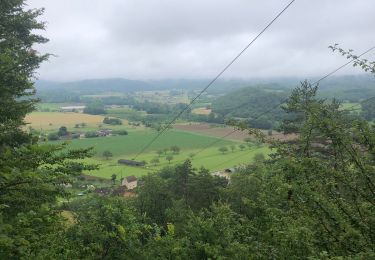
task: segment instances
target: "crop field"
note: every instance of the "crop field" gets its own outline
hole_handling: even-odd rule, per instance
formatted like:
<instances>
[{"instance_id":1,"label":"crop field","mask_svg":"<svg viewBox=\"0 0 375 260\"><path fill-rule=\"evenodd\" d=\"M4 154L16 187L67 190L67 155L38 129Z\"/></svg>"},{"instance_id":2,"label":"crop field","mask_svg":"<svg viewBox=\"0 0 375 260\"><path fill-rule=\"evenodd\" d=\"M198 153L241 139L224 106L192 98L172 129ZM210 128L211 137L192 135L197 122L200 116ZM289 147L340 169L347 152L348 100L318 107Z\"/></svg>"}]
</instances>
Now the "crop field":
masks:
<instances>
[{"instance_id":1,"label":"crop field","mask_svg":"<svg viewBox=\"0 0 375 260\"><path fill-rule=\"evenodd\" d=\"M203 108L196 108L192 110L192 113L200 115L208 115L210 114L212 110L211 109Z\"/></svg>"},{"instance_id":2,"label":"crop field","mask_svg":"<svg viewBox=\"0 0 375 260\"><path fill-rule=\"evenodd\" d=\"M126 155L133 156L145 146L150 141L155 137L156 133L155 131L147 130L138 130L140 131L135 131L126 136L115 136L100 138L89 138L71 141L70 147L75 148L94 147L98 155L103 153L106 150L110 150L114 156ZM214 137L172 130L167 133L160 136L160 138L147 149L146 152L156 151L162 149L169 148L174 145L180 146L181 150L187 149L191 150L203 148L218 139ZM232 141L224 141L219 143L219 146L223 146L232 144Z\"/></svg>"},{"instance_id":3,"label":"crop field","mask_svg":"<svg viewBox=\"0 0 375 260\"><path fill-rule=\"evenodd\" d=\"M29 125L36 129L42 129L46 131L56 130L61 126L65 126L72 132L75 124L86 123L86 127L77 129L77 131L87 131L98 130L99 124L114 130L126 129L130 135L122 136L114 136L69 140L69 149L73 149L93 147L94 157L85 159L86 163L98 164L100 168L97 170L84 173L95 176L110 179L112 174L116 174L119 178L131 175L140 176L154 172L168 166L172 166L182 162L188 158L191 160L194 167L199 168L204 167L212 172L250 162L256 153L268 154L270 150L266 147L258 147L254 145L241 150L239 146L247 135L244 133L239 132L230 137L230 139L223 140L219 138L232 128L206 124L191 124L179 125L178 129L171 129L165 133L143 153L137 159L137 161L144 161L147 163L145 167L135 167L120 165L116 162L120 159L131 159L149 142L154 138L157 132L143 127L139 127L129 126L125 120L123 120L124 125L116 126L103 125L102 123L104 116L90 115L80 113L44 112L34 112L27 116L26 121L31 123ZM106 160L102 155L104 151L110 151L114 156ZM179 153L174 153L168 149L175 145L181 149ZM119 108L112 111L121 113L128 112L128 108ZM192 157L193 154L217 141L214 145ZM221 147L227 147L228 151L223 153L218 150ZM157 150L168 150L161 154L157 154ZM172 161L167 161L167 156L173 156ZM156 163L152 162L156 157L160 161ZM235 148L232 151L231 146Z\"/></svg>"},{"instance_id":4,"label":"crop field","mask_svg":"<svg viewBox=\"0 0 375 260\"><path fill-rule=\"evenodd\" d=\"M182 103L188 103L189 99L186 93L182 92L178 93L173 93L172 95L172 91L139 91L141 92L136 92L136 99L140 101L147 101L165 103L173 104Z\"/></svg>"},{"instance_id":5,"label":"crop field","mask_svg":"<svg viewBox=\"0 0 375 260\"><path fill-rule=\"evenodd\" d=\"M71 106L82 105L84 104L80 104L74 103L75 104L69 103L38 103L37 106L36 106L39 111L48 110L50 110L47 112L55 112L59 111L61 107L67 106Z\"/></svg>"},{"instance_id":6,"label":"crop field","mask_svg":"<svg viewBox=\"0 0 375 260\"><path fill-rule=\"evenodd\" d=\"M349 103L343 103L341 104L341 108L344 110L352 110L352 109L356 111L357 112L361 112L361 104L359 103L351 103L347 102Z\"/></svg>"},{"instance_id":7,"label":"crop field","mask_svg":"<svg viewBox=\"0 0 375 260\"><path fill-rule=\"evenodd\" d=\"M176 129L183 131L195 133L212 136L219 137L221 137L228 134L234 130L234 128L230 127L221 126L205 123L184 123L182 124L175 124L173 127ZM243 139L247 137L248 137L247 133L239 131L237 131L232 134L225 139L227 139L241 141L245 140Z\"/></svg>"},{"instance_id":8,"label":"crop field","mask_svg":"<svg viewBox=\"0 0 375 260\"><path fill-rule=\"evenodd\" d=\"M173 127L178 130L187 132L196 133L217 137L221 137L226 136L225 139L234 141L234 140L238 141L242 141L249 136L246 131L239 131L233 132L234 128L229 126L219 125L204 123L183 123L179 124L175 124ZM294 134L285 135L281 133L276 131L272 131L272 136L269 136L270 139L273 139L283 141L295 139L297 136ZM260 130L267 136L269 131L266 130ZM229 133L234 132L231 134Z\"/></svg>"},{"instance_id":9,"label":"crop field","mask_svg":"<svg viewBox=\"0 0 375 260\"><path fill-rule=\"evenodd\" d=\"M76 140L70 142L69 149L93 147L96 155L92 158L85 159L86 162L100 165L100 169L86 173L92 175L105 178L110 178L112 174L116 174L119 178L131 175L139 176L154 172L166 166L172 166L189 158L191 159L194 167L199 168L204 167L212 171L216 171L244 163L250 162L255 154L259 153L268 154L270 150L266 147L258 147L254 146L248 147L242 151L239 147L240 142L225 140L221 140L213 146L203 151L196 156L191 158L191 154L198 151L217 140L217 138L204 135L184 132L183 131L171 130L161 136L153 145L137 158L137 161L147 161L146 167L132 167L118 164L117 159L132 159L141 148L155 136L156 132L149 130L139 130L131 132L128 136L116 136ZM178 154L168 151L160 155L155 152L170 147L174 145L179 146L181 150ZM102 155L105 149L113 153L113 157L107 160ZM227 147L229 151L222 153L217 149L223 146ZM159 162L154 164L150 161L158 157ZM174 158L169 162L165 159L169 155ZM232 145L236 148L232 151L230 148Z\"/></svg>"},{"instance_id":10,"label":"crop field","mask_svg":"<svg viewBox=\"0 0 375 260\"><path fill-rule=\"evenodd\" d=\"M48 130L57 129L61 126L74 127L75 124L86 123L88 127L97 127L97 125L102 123L104 117L99 115L91 115L79 113L67 112L66 113L60 112L34 112L27 115L24 122L30 123L27 125L37 129Z\"/></svg>"},{"instance_id":11,"label":"crop field","mask_svg":"<svg viewBox=\"0 0 375 260\"><path fill-rule=\"evenodd\" d=\"M97 157L84 160L88 163L97 164L100 166L99 170L95 170L86 174L110 179L112 174L116 174L119 178L131 175L137 176L138 177L149 173L153 173L165 167L172 166L183 162L187 159L191 160L193 165L196 169L203 167L207 169L211 172L220 171L232 167L252 162L255 155L259 153L267 155L271 150L267 147L253 147L242 151L237 148L234 152L230 151L223 154L218 151L218 147L213 147L204 151L195 157L190 158L189 154L198 150L190 150L182 151L177 155L173 154L169 151L168 155L172 154L174 158L170 163L165 159L166 155L159 156L155 153L147 153L139 157L140 160L144 160L148 163L146 167L134 167L117 164L117 160L126 156L112 158L114 159L107 160ZM161 162L155 165L149 162L154 158L158 158Z\"/></svg>"}]
</instances>

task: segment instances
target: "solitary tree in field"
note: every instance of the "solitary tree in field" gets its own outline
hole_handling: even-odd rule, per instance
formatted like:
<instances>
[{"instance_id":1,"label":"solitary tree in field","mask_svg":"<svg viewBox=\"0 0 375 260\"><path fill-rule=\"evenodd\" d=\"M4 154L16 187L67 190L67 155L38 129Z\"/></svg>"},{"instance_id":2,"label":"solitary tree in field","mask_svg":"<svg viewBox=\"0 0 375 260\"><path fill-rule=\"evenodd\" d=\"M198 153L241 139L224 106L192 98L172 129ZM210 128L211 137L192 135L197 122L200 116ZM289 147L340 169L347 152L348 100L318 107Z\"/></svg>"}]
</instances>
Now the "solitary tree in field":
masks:
<instances>
[{"instance_id":1,"label":"solitary tree in field","mask_svg":"<svg viewBox=\"0 0 375 260\"><path fill-rule=\"evenodd\" d=\"M180 152L180 148L177 146L173 146L169 149L175 154L178 154Z\"/></svg>"},{"instance_id":2,"label":"solitary tree in field","mask_svg":"<svg viewBox=\"0 0 375 260\"><path fill-rule=\"evenodd\" d=\"M74 128L80 128L80 124L75 124Z\"/></svg>"},{"instance_id":3,"label":"solitary tree in field","mask_svg":"<svg viewBox=\"0 0 375 260\"><path fill-rule=\"evenodd\" d=\"M222 155L223 154L228 151L228 148L226 147L221 147L218 149L221 153L222 151Z\"/></svg>"},{"instance_id":4,"label":"solitary tree in field","mask_svg":"<svg viewBox=\"0 0 375 260\"><path fill-rule=\"evenodd\" d=\"M169 150L168 148L164 148L163 150L165 155L166 155Z\"/></svg>"},{"instance_id":5,"label":"solitary tree in field","mask_svg":"<svg viewBox=\"0 0 375 260\"><path fill-rule=\"evenodd\" d=\"M230 147L232 151L233 153L236 148L236 146L235 145L231 145Z\"/></svg>"},{"instance_id":6,"label":"solitary tree in field","mask_svg":"<svg viewBox=\"0 0 375 260\"><path fill-rule=\"evenodd\" d=\"M67 127L63 126L62 125L59 129L57 134L60 136L64 136L68 135L68 132Z\"/></svg>"},{"instance_id":7,"label":"solitary tree in field","mask_svg":"<svg viewBox=\"0 0 375 260\"><path fill-rule=\"evenodd\" d=\"M117 177L117 175L116 174L112 174L111 179L113 183L114 184L115 184Z\"/></svg>"},{"instance_id":8,"label":"solitary tree in field","mask_svg":"<svg viewBox=\"0 0 375 260\"><path fill-rule=\"evenodd\" d=\"M246 147L244 144L240 144L239 147L242 152Z\"/></svg>"},{"instance_id":9,"label":"solitary tree in field","mask_svg":"<svg viewBox=\"0 0 375 260\"><path fill-rule=\"evenodd\" d=\"M87 124L83 122L83 123L80 124L82 128L86 127L87 125Z\"/></svg>"},{"instance_id":10,"label":"solitary tree in field","mask_svg":"<svg viewBox=\"0 0 375 260\"><path fill-rule=\"evenodd\" d=\"M112 157L113 157L113 156L112 152L111 152L107 150L105 150L102 155L104 155L102 156L106 158L106 160L107 160Z\"/></svg>"},{"instance_id":11,"label":"solitary tree in field","mask_svg":"<svg viewBox=\"0 0 375 260\"><path fill-rule=\"evenodd\" d=\"M167 158L166 159L170 164L171 160L173 160L173 156L169 155L165 157Z\"/></svg>"},{"instance_id":12,"label":"solitary tree in field","mask_svg":"<svg viewBox=\"0 0 375 260\"><path fill-rule=\"evenodd\" d=\"M155 153L157 153L159 157L164 153L163 150L157 150L157 152Z\"/></svg>"},{"instance_id":13,"label":"solitary tree in field","mask_svg":"<svg viewBox=\"0 0 375 260\"><path fill-rule=\"evenodd\" d=\"M153 158L151 161L151 163L155 166L161 161L157 158Z\"/></svg>"}]
</instances>

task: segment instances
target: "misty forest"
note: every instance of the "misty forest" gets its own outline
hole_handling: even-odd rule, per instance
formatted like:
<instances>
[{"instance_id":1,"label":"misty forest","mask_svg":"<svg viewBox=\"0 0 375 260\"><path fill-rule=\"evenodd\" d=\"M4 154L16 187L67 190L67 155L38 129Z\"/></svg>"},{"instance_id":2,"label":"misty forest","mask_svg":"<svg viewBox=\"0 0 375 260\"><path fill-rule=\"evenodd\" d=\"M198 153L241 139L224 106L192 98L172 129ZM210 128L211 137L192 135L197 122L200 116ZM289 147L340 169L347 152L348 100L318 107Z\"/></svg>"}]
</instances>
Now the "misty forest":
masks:
<instances>
[{"instance_id":1,"label":"misty forest","mask_svg":"<svg viewBox=\"0 0 375 260\"><path fill-rule=\"evenodd\" d=\"M82 39L89 39L83 49L92 50L101 41L81 29L100 30L100 26L87 27L93 20L108 21L110 1L100 4L101 17L82 22L98 3L84 1L67 1L66 9L52 8L63 4L51 1L0 0L0 259L375 259L375 68L374 47L361 50L355 43L362 40L364 46L374 44L352 32L344 34L348 38L332 37L328 28L324 39L307 46L317 49L289 56L291 64L303 54L303 62L294 74L281 75L290 69L288 61L273 60L267 75L255 69L270 61L264 55L259 63L249 67L241 77L229 73L243 68L236 64L260 54L258 46L266 44L269 35L280 37L280 46L290 34L277 25L302 17L298 10L310 11L305 5L317 5L300 0L267 5L250 1L254 7L273 9L250 19L259 26L240 44L214 54L212 65L198 59L199 45L207 41L209 57L217 47L207 36L195 41L193 15L181 25L178 18L166 18L175 11L167 10L165 1L159 1L157 11L151 11L141 4L136 7L126 1L123 20L136 21L133 30L144 30L141 20L148 17L132 18L126 7L142 10L139 14L150 15L150 25L155 34L166 38L158 42L139 43L136 32L126 34L129 46L132 41L144 54L132 53L140 61L121 66L113 56L113 63L100 63L100 71L92 64L110 53L110 48L92 53L89 61L75 49ZM184 44L174 46L172 33L179 30L186 31L182 39L192 45L182 54L187 64L177 65L167 53L175 48L182 51ZM142 62L159 50L165 55L167 66L153 60L160 76L154 76ZM358 9L364 9L366 0L336 2L332 7L341 6L335 11L328 11L332 18L358 4ZM372 1L361 17L369 26L364 34L372 34L374 5ZM181 77L176 67L181 65L183 69L191 66L201 74L188 73ZM246 1L235 1L239 18L232 21L235 25L244 16L241 5ZM73 21L78 13L82 23L72 26L68 13L70 7ZM320 54L310 60L317 50L337 62L325 62ZM57 31L55 21L60 14L65 24ZM99 74L116 70L122 68L123 74ZM222 36L220 46L234 42ZM162 30L155 30L166 21L170 24ZM322 21L308 21L314 26L325 21L322 13ZM70 51L71 61L67 62L65 47ZM131 76L135 67L143 76ZM87 12L79 7L84 2L88 5ZM70 31L78 41L70 43ZM184 7L189 13L194 1ZM294 22L288 28L305 26ZM314 66L319 68L313 73L306 71ZM196 18L200 15L216 11L205 9ZM145 50L154 43L153 52ZM50 23L54 34L48 35ZM281 47L268 42L273 49ZM120 24L115 28L130 29ZM153 15L162 14L158 21ZM102 34L109 38L118 36Z\"/></svg>"}]
</instances>

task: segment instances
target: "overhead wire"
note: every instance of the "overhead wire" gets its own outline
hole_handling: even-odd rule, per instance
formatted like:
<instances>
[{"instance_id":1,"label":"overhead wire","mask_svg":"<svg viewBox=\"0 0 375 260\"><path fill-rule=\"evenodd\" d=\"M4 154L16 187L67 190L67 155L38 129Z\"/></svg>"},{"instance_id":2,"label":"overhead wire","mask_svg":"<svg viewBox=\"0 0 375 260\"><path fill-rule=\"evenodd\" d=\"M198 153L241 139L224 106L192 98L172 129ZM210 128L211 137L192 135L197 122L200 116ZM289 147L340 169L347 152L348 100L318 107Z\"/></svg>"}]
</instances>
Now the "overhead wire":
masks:
<instances>
[{"instance_id":1,"label":"overhead wire","mask_svg":"<svg viewBox=\"0 0 375 260\"><path fill-rule=\"evenodd\" d=\"M188 110L197 99L216 81L232 64L236 62L239 57L251 46L252 46L255 41L278 19L295 1L296 0L292 0L258 33L250 42L250 43L245 46L224 68L199 92L197 96L194 97L186 107L182 110L164 127L159 131L157 135L142 148L136 155L133 159L135 159L153 144L166 130L170 128L170 127L184 112Z\"/></svg>"},{"instance_id":2,"label":"overhead wire","mask_svg":"<svg viewBox=\"0 0 375 260\"><path fill-rule=\"evenodd\" d=\"M375 49L375 45L365 51L355 58L354 58L330 72L316 81L311 84L312 85L316 85L320 83L322 81L331 76L348 65L350 64L357 59L368 53L374 49ZM212 146L218 143L227 137L240 130L235 128L235 129L226 134L219 139L214 141L208 145L204 147L196 153L194 154L196 155L202 152ZM288 98L284 99L279 103L275 105L269 109L261 113L252 119L252 120L256 120L262 117L262 116L271 112L280 106L284 103L287 102ZM375 96L363 101L360 103L367 102L372 99L375 98ZM243 104L239 107L241 107L245 104ZM355 107L356 105L352 106Z\"/></svg>"}]
</instances>

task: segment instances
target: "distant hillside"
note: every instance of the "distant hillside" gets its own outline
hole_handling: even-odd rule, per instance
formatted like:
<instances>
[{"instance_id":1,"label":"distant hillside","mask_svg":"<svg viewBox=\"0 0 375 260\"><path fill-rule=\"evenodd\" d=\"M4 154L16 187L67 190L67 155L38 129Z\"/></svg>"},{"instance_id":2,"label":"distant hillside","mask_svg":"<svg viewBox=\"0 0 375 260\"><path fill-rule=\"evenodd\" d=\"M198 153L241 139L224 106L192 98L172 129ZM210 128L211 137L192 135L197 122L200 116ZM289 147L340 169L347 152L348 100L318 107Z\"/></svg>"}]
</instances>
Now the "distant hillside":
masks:
<instances>
[{"instance_id":1,"label":"distant hillside","mask_svg":"<svg viewBox=\"0 0 375 260\"><path fill-rule=\"evenodd\" d=\"M276 126L278 122L282 119L284 113L279 107L272 112L258 118L264 112L280 103L283 99L287 97L289 91L278 88L274 85L259 85L256 87L250 87L231 92L215 100L211 106L213 112L221 115L227 118L245 118L249 120L253 127L268 129Z\"/></svg>"},{"instance_id":2,"label":"distant hillside","mask_svg":"<svg viewBox=\"0 0 375 260\"><path fill-rule=\"evenodd\" d=\"M91 79L78 81L66 82L41 81L37 81L36 84L37 90L42 91L47 91L61 89L69 91L79 92L82 94L88 94L104 92L120 92L124 93L137 91L152 90L153 88L149 83L142 81L132 80L117 78L113 78L111 79Z\"/></svg>"},{"instance_id":3,"label":"distant hillside","mask_svg":"<svg viewBox=\"0 0 375 260\"><path fill-rule=\"evenodd\" d=\"M357 102L372 96L375 96L375 77L368 75L360 75L358 76L345 76L331 77L323 81L320 85L319 95L328 98L335 98L342 101L346 101Z\"/></svg>"},{"instance_id":4,"label":"distant hillside","mask_svg":"<svg viewBox=\"0 0 375 260\"><path fill-rule=\"evenodd\" d=\"M85 80L68 82L38 81L36 83L37 91L42 92L65 90L71 93L81 94L98 94L104 92L116 92L127 93L136 91L159 90L177 89L190 90L202 90L212 79L174 79L152 80L144 81L119 78L110 78L108 79L89 79ZM327 97L335 97L344 100L357 100L365 98L369 95L375 95L375 78L368 75L357 75L355 76L333 76L328 78L321 82L320 87L320 92ZM294 78L278 78L256 79L219 79L206 91L209 93L226 93L237 90L249 86L254 86L281 89L292 89L305 79L296 77ZM309 80L313 82L319 78L313 78ZM360 92L355 90L361 89Z\"/></svg>"}]
</instances>

